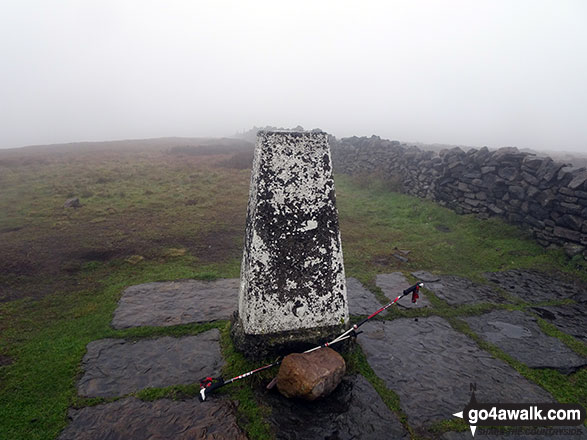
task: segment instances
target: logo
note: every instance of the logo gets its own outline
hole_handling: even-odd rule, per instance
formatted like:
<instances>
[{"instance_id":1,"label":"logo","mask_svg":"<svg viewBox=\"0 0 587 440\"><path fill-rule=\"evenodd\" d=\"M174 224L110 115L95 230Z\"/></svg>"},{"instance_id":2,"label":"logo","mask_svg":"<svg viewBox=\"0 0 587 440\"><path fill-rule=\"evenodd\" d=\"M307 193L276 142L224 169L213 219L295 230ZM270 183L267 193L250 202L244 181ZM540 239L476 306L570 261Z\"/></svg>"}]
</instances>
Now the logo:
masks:
<instances>
[{"instance_id":1,"label":"logo","mask_svg":"<svg viewBox=\"0 0 587 440\"><path fill-rule=\"evenodd\" d=\"M478 426L514 426L538 427L551 426L579 426L584 423L586 415L585 409L581 405L575 404L545 403L524 403L520 404L512 403L479 403L475 396L476 384L470 384L471 397L469 402L462 411L452 414L456 417L464 419L469 425L473 437Z\"/></svg>"}]
</instances>

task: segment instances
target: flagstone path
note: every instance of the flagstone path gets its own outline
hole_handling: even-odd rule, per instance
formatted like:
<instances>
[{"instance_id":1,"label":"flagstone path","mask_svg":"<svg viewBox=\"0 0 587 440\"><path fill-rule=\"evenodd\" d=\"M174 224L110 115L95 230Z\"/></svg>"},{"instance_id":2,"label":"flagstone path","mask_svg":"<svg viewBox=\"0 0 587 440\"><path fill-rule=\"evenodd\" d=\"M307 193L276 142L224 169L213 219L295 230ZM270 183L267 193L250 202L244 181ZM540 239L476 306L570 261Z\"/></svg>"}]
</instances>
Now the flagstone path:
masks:
<instances>
[{"instance_id":1,"label":"flagstone path","mask_svg":"<svg viewBox=\"0 0 587 440\"><path fill-rule=\"evenodd\" d=\"M91 342L83 359L78 391L80 397L99 397L118 400L68 411L70 422L58 440L137 439L246 439L237 414L237 404L222 394L213 394L202 404L198 399L141 401L135 393L145 389L197 383L202 376L220 374L225 361L221 355L219 330L213 329L196 335L129 339L105 339ZM407 308L423 307L434 316L373 321L362 326L358 341L373 371L400 399L400 406L412 431L425 438L440 438L428 430L437 422L452 419L455 412L461 411L470 398L469 384L477 384L477 401L496 401L512 403L554 401L551 395L522 376L508 364L483 350L470 338L454 329L444 318L435 315L435 308L423 292L416 307L406 298L401 303ZM443 302L452 307L474 304L493 304L494 310L486 314L460 317L477 335L532 368L554 368L566 374L586 366L587 360L571 350L559 340L545 335L537 324L536 315L563 331L585 342L587 291L583 287L551 279L547 275L530 271L514 271L486 274L489 285L480 285L463 278L419 271L412 274ZM369 439L410 438L407 427L386 405L369 382L361 376L347 376L333 394L313 403L286 400L274 390L254 389L258 399L270 409L267 420L278 439L364 438ZM112 321L113 328L158 327L228 320L237 308L239 279L212 281L187 280L151 283L130 287L124 291ZM355 317L368 315L382 306L377 297L353 277L347 283L349 310ZM411 284L401 272L377 275L376 285L392 300ZM497 307L510 303L504 291L527 302L523 311L508 311ZM470 432L441 434L444 440L469 439ZM548 304L544 301L571 299L569 304ZM545 437L522 436L526 440Z\"/></svg>"},{"instance_id":2,"label":"flagstone path","mask_svg":"<svg viewBox=\"0 0 587 440\"><path fill-rule=\"evenodd\" d=\"M134 341L128 341L121 339L105 339L92 342L87 346L87 352L82 362L83 375L78 384L78 394L87 397L118 397L147 388L160 388L175 385L186 385L208 375L219 376L224 363L219 344L220 334L216 328L201 334L176 338L168 336Z\"/></svg>"},{"instance_id":3,"label":"flagstone path","mask_svg":"<svg viewBox=\"0 0 587 440\"><path fill-rule=\"evenodd\" d=\"M170 326L189 323L206 322L229 319L238 306L238 290L240 281L236 279L223 279L215 281L207 281L187 280L168 282L155 282L130 287L125 290L113 317L112 326L116 329L143 326Z\"/></svg>"},{"instance_id":4,"label":"flagstone path","mask_svg":"<svg viewBox=\"0 0 587 440\"><path fill-rule=\"evenodd\" d=\"M149 439L190 440L206 438L228 440L243 440L247 438L237 423L234 404L222 399L217 399L202 404L196 399L177 401L162 399L151 402L142 401L133 397L128 397L114 402L70 411L71 424L61 434L59 440L94 440L98 439L119 440L142 440Z\"/></svg>"},{"instance_id":5,"label":"flagstone path","mask_svg":"<svg viewBox=\"0 0 587 440\"><path fill-rule=\"evenodd\" d=\"M568 282L555 279L541 272L525 270L512 270L503 272L488 273L484 274L487 279L506 291L517 296L522 300L531 303L543 302L564 299L571 299L580 303L587 303L587 290L582 286L578 286Z\"/></svg>"},{"instance_id":6,"label":"flagstone path","mask_svg":"<svg viewBox=\"0 0 587 440\"><path fill-rule=\"evenodd\" d=\"M558 306L550 306L532 307L532 311L537 313L543 319L557 327L561 331L570 335L587 343L587 303L581 304L570 304Z\"/></svg>"},{"instance_id":7,"label":"flagstone path","mask_svg":"<svg viewBox=\"0 0 587 440\"><path fill-rule=\"evenodd\" d=\"M384 380L387 386L399 395L401 407L408 417L408 423L415 427L429 426L438 421L451 419L453 414L463 409L470 399L469 384L477 383L477 401L482 402L548 402L554 400L549 394L536 385L529 382L509 365L482 350L468 337L454 330L446 320L436 315L428 318L410 319L398 319L382 322L369 322L362 327L363 332L357 339L376 375Z\"/></svg>"},{"instance_id":8,"label":"flagstone path","mask_svg":"<svg viewBox=\"0 0 587 440\"><path fill-rule=\"evenodd\" d=\"M540 329L537 323L537 319L520 311L496 310L486 314L462 319L468 323L471 329L485 340L495 345L514 358L532 368L551 368L559 370L562 374L568 374L587 366L587 359L578 355L558 339L544 334Z\"/></svg>"},{"instance_id":9,"label":"flagstone path","mask_svg":"<svg viewBox=\"0 0 587 440\"><path fill-rule=\"evenodd\" d=\"M442 276L437 281L426 283L426 288L431 291L439 298L445 301L450 305L460 305L471 304L490 303L494 304L501 303L505 303L506 299L495 289L489 286L477 284L465 278L454 276Z\"/></svg>"},{"instance_id":10,"label":"flagstone path","mask_svg":"<svg viewBox=\"0 0 587 440\"><path fill-rule=\"evenodd\" d=\"M376 284L389 299L394 299L406 289L412 285L410 284L401 272L395 272L388 274L381 274L376 276ZM420 292L419 297L416 304L409 303L409 308L415 308L432 307L424 292Z\"/></svg>"},{"instance_id":11,"label":"flagstone path","mask_svg":"<svg viewBox=\"0 0 587 440\"><path fill-rule=\"evenodd\" d=\"M395 414L391 412L369 382L363 376L347 376L333 393L320 401L308 402L283 398L276 390L264 392L260 397L264 403L272 409L269 421L280 439L295 440L352 439L387 439L402 440L410 438L408 433Z\"/></svg>"}]
</instances>

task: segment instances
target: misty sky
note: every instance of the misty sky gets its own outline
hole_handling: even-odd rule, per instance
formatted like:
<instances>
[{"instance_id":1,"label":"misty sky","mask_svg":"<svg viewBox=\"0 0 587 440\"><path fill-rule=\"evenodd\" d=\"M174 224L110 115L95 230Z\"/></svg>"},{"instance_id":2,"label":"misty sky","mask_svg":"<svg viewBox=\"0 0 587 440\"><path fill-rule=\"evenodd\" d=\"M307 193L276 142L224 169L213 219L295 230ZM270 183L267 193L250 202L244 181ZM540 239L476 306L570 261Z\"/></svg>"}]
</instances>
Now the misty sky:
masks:
<instances>
[{"instance_id":1,"label":"misty sky","mask_svg":"<svg viewBox=\"0 0 587 440\"><path fill-rule=\"evenodd\" d=\"M339 137L376 134L396 140L497 147L511 146L587 152L587 1L468 0L464 1L312 1L82 0L5 0L0 5L0 148L48 143L176 136L228 136L256 125L319 127Z\"/></svg>"}]
</instances>

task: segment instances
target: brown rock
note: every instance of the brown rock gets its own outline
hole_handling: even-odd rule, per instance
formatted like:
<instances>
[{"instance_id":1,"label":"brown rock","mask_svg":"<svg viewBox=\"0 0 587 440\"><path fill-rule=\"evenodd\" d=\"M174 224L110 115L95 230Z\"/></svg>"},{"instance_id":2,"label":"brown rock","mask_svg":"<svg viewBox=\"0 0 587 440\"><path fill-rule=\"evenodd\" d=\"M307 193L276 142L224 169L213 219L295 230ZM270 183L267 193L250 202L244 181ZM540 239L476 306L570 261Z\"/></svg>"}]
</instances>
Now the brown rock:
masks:
<instances>
[{"instance_id":1,"label":"brown rock","mask_svg":"<svg viewBox=\"0 0 587 440\"><path fill-rule=\"evenodd\" d=\"M289 398L295 397L311 401L328 395L339 385L346 370L344 359L335 351L329 348L322 348L309 353L296 353L286 356L281 365L277 378L277 387L282 394Z\"/></svg>"}]
</instances>

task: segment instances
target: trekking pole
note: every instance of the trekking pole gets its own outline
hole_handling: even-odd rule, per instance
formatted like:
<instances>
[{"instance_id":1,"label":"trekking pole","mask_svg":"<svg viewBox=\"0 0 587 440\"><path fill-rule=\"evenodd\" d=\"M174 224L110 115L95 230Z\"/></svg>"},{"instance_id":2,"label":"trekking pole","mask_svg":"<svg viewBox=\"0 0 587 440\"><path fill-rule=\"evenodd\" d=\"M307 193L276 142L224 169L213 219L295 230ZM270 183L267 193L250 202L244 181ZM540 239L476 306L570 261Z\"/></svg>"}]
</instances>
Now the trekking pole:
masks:
<instances>
[{"instance_id":1,"label":"trekking pole","mask_svg":"<svg viewBox=\"0 0 587 440\"><path fill-rule=\"evenodd\" d=\"M403 293L387 304L357 324L355 324L348 330L333 340L324 344L313 348L304 353L311 352L315 350L335 344L353 335L359 335L356 331L357 329L371 319L387 309L404 297L412 293L412 303L416 304L419 297L419 289L425 285L421 282L418 282L402 292Z\"/></svg>"},{"instance_id":2,"label":"trekking pole","mask_svg":"<svg viewBox=\"0 0 587 440\"><path fill-rule=\"evenodd\" d=\"M412 293L412 303L416 303L419 296L419 289L425 284L418 282L404 291L393 300L357 324L355 324L349 329L331 341L317 346L306 351L303 353L309 353L324 347L329 347L342 341L352 337L356 337L360 332L355 331L361 326L371 319L390 307L404 297ZM206 400L208 394L214 390L229 384L257 373L281 364L282 360L279 358L272 363L266 365L234 377L226 381L221 377L215 378L211 377L207 377L200 380L200 393L199 398L202 402Z\"/></svg>"},{"instance_id":3,"label":"trekking pole","mask_svg":"<svg viewBox=\"0 0 587 440\"><path fill-rule=\"evenodd\" d=\"M207 395L214 390L236 381L250 376L261 371L280 365L282 363L282 359L278 358L274 362L234 377L226 381L221 377L215 378L211 377L207 377L200 380L200 384L201 386L199 398L202 402L206 400ZM331 342L311 349L304 352L304 353L308 353L317 349L331 345L336 342ZM353 333L341 338L337 338L337 342L353 337Z\"/></svg>"}]
</instances>

